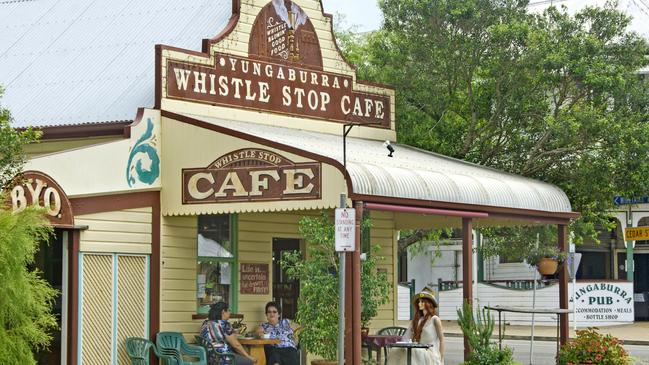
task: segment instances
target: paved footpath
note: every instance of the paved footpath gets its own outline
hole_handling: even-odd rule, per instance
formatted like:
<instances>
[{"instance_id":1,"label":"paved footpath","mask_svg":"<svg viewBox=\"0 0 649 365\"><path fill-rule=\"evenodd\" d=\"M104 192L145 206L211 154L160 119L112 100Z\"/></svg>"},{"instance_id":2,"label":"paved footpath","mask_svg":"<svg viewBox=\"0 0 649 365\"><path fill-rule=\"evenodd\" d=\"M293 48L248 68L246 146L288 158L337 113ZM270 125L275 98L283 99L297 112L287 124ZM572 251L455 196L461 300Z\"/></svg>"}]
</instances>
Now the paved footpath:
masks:
<instances>
[{"instance_id":1,"label":"paved footpath","mask_svg":"<svg viewBox=\"0 0 649 365\"><path fill-rule=\"evenodd\" d=\"M634 324L617 326L599 327L598 331L601 333L606 333L618 338L628 345L640 345L649 346L649 322L635 322ZM529 340L531 333L531 326L519 326L508 325L504 326L505 334L505 339L524 340ZM557 332L555 326L535 326L535 340L540 340L555 341ZM444 331L447 336L460 336L463 334L456 321L443 321ZM494 337L498 336L498 324L496 323L494 330ZM575 334L571 326L570 337L574 338ZM578 329L583 329L586 327L578 327Z\"/></svg>"}]
</instances>

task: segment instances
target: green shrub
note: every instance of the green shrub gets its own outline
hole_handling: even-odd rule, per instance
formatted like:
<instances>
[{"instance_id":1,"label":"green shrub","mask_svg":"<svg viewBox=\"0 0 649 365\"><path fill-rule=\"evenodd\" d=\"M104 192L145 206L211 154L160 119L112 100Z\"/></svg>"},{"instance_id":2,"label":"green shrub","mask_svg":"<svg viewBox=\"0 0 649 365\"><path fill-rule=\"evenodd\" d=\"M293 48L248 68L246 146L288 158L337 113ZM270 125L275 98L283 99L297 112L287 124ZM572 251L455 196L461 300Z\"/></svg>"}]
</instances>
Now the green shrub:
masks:
<instances>
[{"instance_id":1,"label":"green shrub","mask_svg":"<svg viewBox=\"0 0 649 365\"><path fill-rule=\"evenodd\" d=\"M595 328L589 328L585 330L578 330L576 339L570 341L561 347L558 357L558 364L563 365L591 364L608 365L621 365L634 364L627 351L622 346L622 342L609 334L603 335L597 332Z\"/></svg>"},{"instance_id":2,"label":"green shrub","mask_svg":"<svg viewBox=\"0 0 649 365\"><path fill-rule=\"evenodd\" d=\"M0 364L36 364L32 351L44 349L48 347L52 337L50 332L57 328L56 318L51 312L57 292L35 271L28 270L28 265L33 263L35 254L39 246L39 242L46 240L52 230L41 211L30 207L18 213L12 213L4 208L5 201L0 194L0 359Z\"/></svg>"}]
</instances>

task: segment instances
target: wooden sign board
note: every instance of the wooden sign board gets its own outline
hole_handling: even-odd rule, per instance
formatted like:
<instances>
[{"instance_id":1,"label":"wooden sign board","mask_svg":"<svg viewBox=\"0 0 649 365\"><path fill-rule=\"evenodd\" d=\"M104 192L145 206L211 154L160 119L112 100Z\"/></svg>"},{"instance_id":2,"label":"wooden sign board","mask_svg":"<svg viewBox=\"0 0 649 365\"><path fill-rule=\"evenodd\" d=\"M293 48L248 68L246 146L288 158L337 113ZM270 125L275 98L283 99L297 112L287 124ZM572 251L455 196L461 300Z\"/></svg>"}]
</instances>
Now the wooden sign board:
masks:
<instances>
[{"instance_id":1,"label":"wooden sign board","mask_svg":"<svg viewBox=\"0 0 649 365\"><path fill-rule=\"evenodd\" d=\"M253 263L240 263L240 282L239 280L240 288L240 294L250 294L265 295L269 294L269 264Z\"/></svg>"},{"instance_id":2,"label":"wooden sign board","mask_svg":"<svg viewBox=\"0 0 649 365\"><path fill-rule=\"evenodd\" d=\"M183 204L219 203L233 202L320 199L321 183L321 168L319 162L295 163L283 156L268 150L253 148L248 148L230 152L219 157L207 167L182 169L183 187Z\"/></svg>"},{"instance_id":3,"label":"wooden sign board","mask_svg":"<svg viewBox=\"0 0 649 365\"><path fill-rule=\"evenodd\" d=\"M38 171L27 171L16 178L17 183L10 191L11 210L14 212L19 212L30 206L41 208L45 210L46 216L50 222L54 227L65 228L70 228L74 226L74 218L71 205L69 200L62 188L50 176Z\"/></svg>"},{"instance_id":4,"label":"wooden sign board","mask_svg":"<svg viewBox=\"0 0 649 365\"><path fill-rule=\"evenodd\" d=\"M624 228L624 237L625 241L630 241L649 240L649 226L640 227Z\"/></svg>"}]
</instances>

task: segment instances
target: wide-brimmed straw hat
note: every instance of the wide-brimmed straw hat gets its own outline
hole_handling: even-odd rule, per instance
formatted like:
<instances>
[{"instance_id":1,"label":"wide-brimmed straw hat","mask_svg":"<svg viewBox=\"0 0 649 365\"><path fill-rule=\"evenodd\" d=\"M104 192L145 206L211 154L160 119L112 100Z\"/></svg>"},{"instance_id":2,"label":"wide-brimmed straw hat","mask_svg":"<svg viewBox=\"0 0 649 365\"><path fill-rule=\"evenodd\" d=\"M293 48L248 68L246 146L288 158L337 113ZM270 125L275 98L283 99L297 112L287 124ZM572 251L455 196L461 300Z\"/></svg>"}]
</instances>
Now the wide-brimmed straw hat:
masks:
<instances>
[{"instance_id":1,"label":"wide-brimmed straw hat","mask_svg":"<svg viewBox=\"0 0 649 365\"><path fill-rule=\"evenodd\" d=\"M424 287L421 291L413 296L412 303L416 304L419 299L423 299L424 298L431 300L437 308L438 304L436 297L435 299L435 293L432 289L428 287Z\"/></svg>"}]
</instances>

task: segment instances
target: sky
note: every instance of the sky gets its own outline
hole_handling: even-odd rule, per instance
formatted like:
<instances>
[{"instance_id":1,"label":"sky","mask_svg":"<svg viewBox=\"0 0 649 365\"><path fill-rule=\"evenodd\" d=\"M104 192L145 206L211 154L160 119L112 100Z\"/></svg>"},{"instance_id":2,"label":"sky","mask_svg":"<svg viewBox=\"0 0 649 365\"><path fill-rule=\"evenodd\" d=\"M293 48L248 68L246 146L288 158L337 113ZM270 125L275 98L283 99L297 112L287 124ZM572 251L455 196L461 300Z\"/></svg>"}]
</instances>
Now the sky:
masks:
<instances>
[{"instance_id":1,"label":"sky","mask_svg":"<svg viewBox=\"0 0 649 365\"><path fill-rule=\"evenodd\" d=\"M375 30L380 28L382 21L382 15L377 3L378 0L322 0L324 12L336 15L337 12L345 15L345 21L343 24L344 27L348 27L352 25L358 25L357 31L362 32Z\"/></svg>"},{"instance_id":2,"label":"sky","mask_svg":"<svg viewBox=\"0 0 649 365\"><path fill-rule=\"evenodd\" d=\"M379 29L382 21L382 16L377 4L377 0L322 0L323 5L325 12L333 14L340 13L345 15L345 21L342 25L347 28L352 25L358 25L357 31L362 32ZM639 33L649 39L649 0L619 0L619 9L634 17L630 29ZM586 5L603 5L606 0L530 0L530 11L541 11L546 7L550 5L566 5L572 11L578 10L582 8Z\"/></svg>"}]
</instances>

